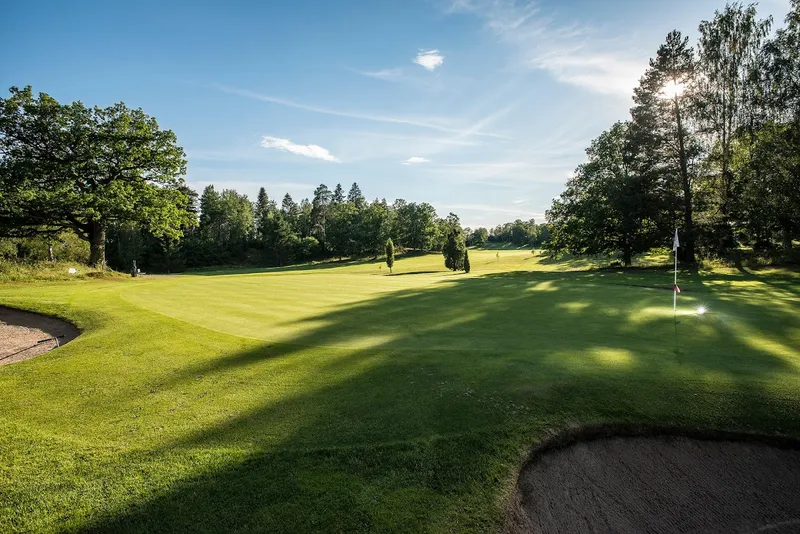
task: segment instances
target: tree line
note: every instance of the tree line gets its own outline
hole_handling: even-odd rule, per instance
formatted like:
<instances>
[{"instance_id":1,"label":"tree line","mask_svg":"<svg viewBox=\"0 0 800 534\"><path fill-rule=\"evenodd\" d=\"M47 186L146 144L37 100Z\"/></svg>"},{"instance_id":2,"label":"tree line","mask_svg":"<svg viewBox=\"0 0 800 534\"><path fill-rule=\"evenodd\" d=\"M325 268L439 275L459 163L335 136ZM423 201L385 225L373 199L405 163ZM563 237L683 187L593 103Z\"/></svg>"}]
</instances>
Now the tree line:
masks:
<instances>
[{"instance_id":1,"label":"tree line","mask_svg":"<svg viewBox=\"0 0 800 534\"><path fill-rule=\"evenodd\" d=\"M439 218L432 204L398 199L390 204L384 199L368 201L356 182L346 192L340 183L332 189L321 183L309 198L296 202L290 194L272 198L263 186L254 201L233 189L218 190L210 184L199 195L184 182L187 160L172 131L161 129L153 117L119 103L106 108L85 106L81 101L63 105L45 93L34 94L31 88L11 88L9 97L0 99L0 258L19 260L75 260L127 271L135 260L140 268L155 272L176 272L188 268L242 264L274 266L327 258L376 257L383 254L407 251L442 252L447 268L469 271L468 245L479 246L492 241L523 245L540 244L547 234L546 228L531 221L517 221L493 228L463 229L457 214Z\"/></svg>"},{"instance_id":2,"label":"tree line","mask_svg":"<svg viewBox=\"0 0 800 534\"><path fill-rule=\"evenodd\" d=\"M314 259L377 256L384 253L389 239L393 241L392 250L442 251L452 233L464 234L456 214L440 219L432 205L399 199L390 204L385 199L368 201L355 182L346 194L340 183L332 190L322 183L310 198L297 202L287 193L278 201L261 188L254 202L235 190L206 187L200 195L185 184L186 156L172 131L161 129L154 117L120 103L106 108L88 107L79 101L64 105L45 93L34 94L31 87L11 87L9 97L0 99L0 257L75 260L127 270L135 259L144 270L174 272L185 268L236 264L281 265Z\"/></svg>"},{"instance_id":3,"label":"tree line","mask_svg":"<svg viewBox=\"0 0 800 534\"><path fill-rule=\"evenodd\" d=\"M586 150L588 160L577 168L565 189L546 214L551 234L546 245L549 249L580 254L617 253L628 266L635 254L669 244L676 226L681 236L680 254L685 262L695 262L699 256L737 256L744 248L771 255L788 254L800 234L800 0L792 0L785 26L772 33L772 18L759 19L755 5L730 4L699 25L699 39L694 46L677 30L669 33L634 90L630 119L615 124L596 138Z\"/></svg>"},{"instance_id":4,"label":"tree line","mask_svg":"<svg viewBox=\"0 0 800 534\"><path fill-rule=\"evenodd\" d=\"M126 267L137 257L150 270L171 271L208 266L243 264L274 266L331 258L378 257L385 253L388 239L393 240L392 250L407 251L441 251L452 228L462 231L458 216L451 214L444 219L438 217L432 205L398 199L389 204L385 199L367 200L357 183L353 183L346 195L340 183L333 190L321 183L314 191L312 197L296 202L288 192L279 201L269 195L265 188L261 187L254 202L232 189L217 190L213 185L207 186L199 196L193 191L187 191L188 209L196 219L196 223L183 228L181 238L169 240L154 239L145 229L128 221L109 227L107 251L109 264L113 267Z\"/></svg>"}]
</instances>

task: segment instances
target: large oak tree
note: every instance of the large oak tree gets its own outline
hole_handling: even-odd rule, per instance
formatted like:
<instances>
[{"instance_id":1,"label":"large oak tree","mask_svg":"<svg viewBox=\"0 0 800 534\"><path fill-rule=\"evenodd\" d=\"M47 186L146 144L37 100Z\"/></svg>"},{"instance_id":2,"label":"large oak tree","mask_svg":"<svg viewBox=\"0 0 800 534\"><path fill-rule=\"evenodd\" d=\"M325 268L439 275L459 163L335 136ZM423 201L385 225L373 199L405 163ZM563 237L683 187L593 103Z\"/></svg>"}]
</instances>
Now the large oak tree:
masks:
<instances>
[{"instance_id":1,"label":"large oak tree","mask_svg":"<svg viewBox=\"0 0 800 534\"><path fill-rule=\"evenodd\" d=\"M59 232L68 229L90 243L90 263L97 265L105 262L105 230L114 221L136 222L155 237L179 238L183 227L194 224L194 219L187 209L187 198L183 190L186 159L173 131L160 129L156 120L139 109L130 109L121 102L106 108L89 108L79 101L63 105L43 92L35 97L30 86L23 89L12 87L8 98L0 99L0 235L15 237Z\"/></svg>"}]
</instances>

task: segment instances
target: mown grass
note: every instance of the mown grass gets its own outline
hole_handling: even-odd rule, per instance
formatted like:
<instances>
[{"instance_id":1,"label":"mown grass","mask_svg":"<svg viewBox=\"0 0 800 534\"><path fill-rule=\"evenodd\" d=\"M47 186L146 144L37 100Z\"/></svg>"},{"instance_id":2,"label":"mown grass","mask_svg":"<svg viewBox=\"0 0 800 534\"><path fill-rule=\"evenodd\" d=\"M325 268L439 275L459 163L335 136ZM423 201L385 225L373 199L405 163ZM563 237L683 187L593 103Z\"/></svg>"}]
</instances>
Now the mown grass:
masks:
<instances>
[{"instance_id":1,"label":"mown grass","mask_svg":"<svg viewBox=\"0 0 800 534\"><path fill-rule=\"evenodd\" d=\"M102 280L0 286L0 303L60 315L73 321L86 333L61 349L0 371L0 531L208 532L403 531L491 531L501 528L507 498L526 450L553 430L581 424L611 422L663 423L800 435L800 276L782 270L681 273L680 314L672 315L672 274L667 269L589 270L593 262L575 257L558 263L528 251L471 251L472 274L446 272L438 255L401 259L390 276L378 262L314 265L231 274L223 272L165 278ZM701 303L711 310L702 317L692 312Z\"/></svg>"}]
</instances>

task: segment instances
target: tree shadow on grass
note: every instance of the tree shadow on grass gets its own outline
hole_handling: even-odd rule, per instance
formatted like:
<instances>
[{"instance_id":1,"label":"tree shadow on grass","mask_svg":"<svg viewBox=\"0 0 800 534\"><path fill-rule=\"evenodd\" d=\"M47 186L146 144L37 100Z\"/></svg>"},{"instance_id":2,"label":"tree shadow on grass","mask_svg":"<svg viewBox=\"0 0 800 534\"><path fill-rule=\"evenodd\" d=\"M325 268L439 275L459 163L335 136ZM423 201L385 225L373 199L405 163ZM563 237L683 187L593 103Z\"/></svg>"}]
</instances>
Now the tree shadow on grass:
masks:
<instances>
[{"instance_id":1,"label":"tree shadow on grass","mask_svg":"<svg viewBox=\"0 0 800 534\"><path fill-rule=\"evenodd\" d=\"M671 298L658 291L617 284L632 279L593 271L589 273L519 273L449 278L430 289L399 291L302 321L309 326L290 343L269 345L166 373L158 388L202 387L204 381L214 381L216 403L243 386L265 392L262 405L231 410L230 416L214 425L200 424L176 440L122 456L119 461L154 480L135 491L122 509L98 511L96 518L77 530L92 532L185 532L266 531L273 532L494 530L501 522L505 496L524 450L551 429L582 423L625 422L678 424L800 434L798 395L784 395L776 380L798 390L797 363L769 345L751 342L759 333L790 347L798 327L797 310L778 308L763 316L761 302L718 300L714 287L706 287L703 297L713 301L714 316L671 315ZM159 478L158 462L186 462L198 457L200 466L166 483ZM736 317L743 317L751 329L746 332L730 327ZM136 486L123 478L119 492ZM689 282L704 286L700 277Z\"/></svg>"}]
</instances>

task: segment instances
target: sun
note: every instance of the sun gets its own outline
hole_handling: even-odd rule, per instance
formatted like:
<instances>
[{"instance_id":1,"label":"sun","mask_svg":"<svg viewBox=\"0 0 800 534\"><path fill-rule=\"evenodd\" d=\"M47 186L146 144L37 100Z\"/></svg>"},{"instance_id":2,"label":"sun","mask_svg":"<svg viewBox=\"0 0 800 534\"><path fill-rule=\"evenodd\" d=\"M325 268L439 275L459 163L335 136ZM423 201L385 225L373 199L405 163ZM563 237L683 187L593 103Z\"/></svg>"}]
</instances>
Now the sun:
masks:
<instances>
[{"instance_id":1,"label":"sun","mask_svg":"<svg viewBox=\"0 0 800 534\"><path fill-rule=\"evenodd\" d=\"M662 95L666 98L672 98L680 96L686 89L686 84L672 80L666 83L662 91Z\"/></svg>"}]
</instances>

